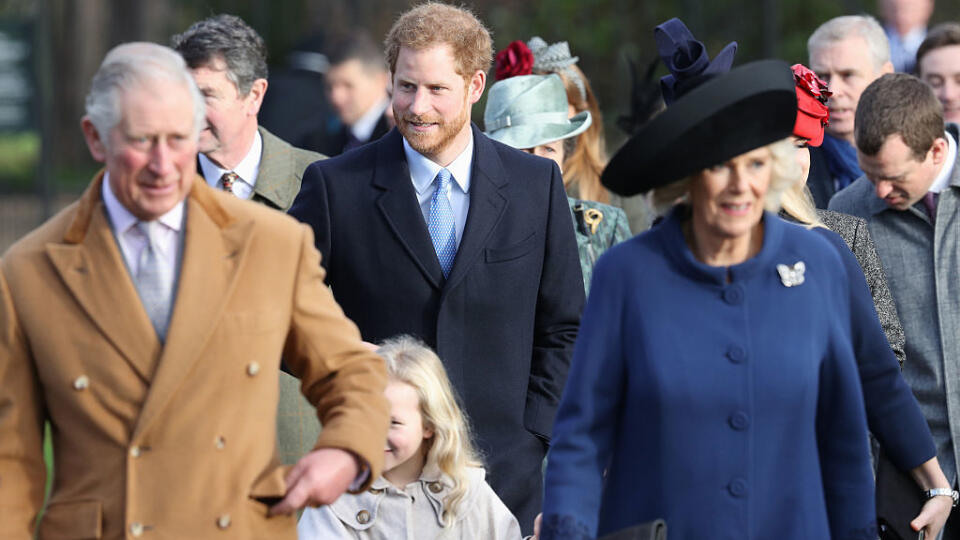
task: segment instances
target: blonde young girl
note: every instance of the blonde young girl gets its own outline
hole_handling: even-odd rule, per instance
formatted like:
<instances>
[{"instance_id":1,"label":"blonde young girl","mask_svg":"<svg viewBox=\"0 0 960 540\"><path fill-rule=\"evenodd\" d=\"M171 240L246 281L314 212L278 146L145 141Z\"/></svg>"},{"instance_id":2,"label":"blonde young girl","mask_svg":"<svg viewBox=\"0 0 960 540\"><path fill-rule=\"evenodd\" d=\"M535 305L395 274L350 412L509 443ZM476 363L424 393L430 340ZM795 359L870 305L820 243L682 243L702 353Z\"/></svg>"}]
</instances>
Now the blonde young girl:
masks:
<instances>
[{"instance_id":1,"label":"blonde young girl","mask_svg":"<svg viewBox=\"0 0 960 540\"><path fill-rule=\"evenodd\" d=\"M359 494L346 494L329 506L305 509L298 525L299 539L318 540L332 538L355 539L519 539L521 534L518 522L484 480L485 474L471 441L467 422L456 401L448 378L437 355L422 343L407 335L385 341L378 351L386 362L389 379L385 394L391 406L391 425L386 442L384 472L367 491Z\"/></svg>"}]
</instances>

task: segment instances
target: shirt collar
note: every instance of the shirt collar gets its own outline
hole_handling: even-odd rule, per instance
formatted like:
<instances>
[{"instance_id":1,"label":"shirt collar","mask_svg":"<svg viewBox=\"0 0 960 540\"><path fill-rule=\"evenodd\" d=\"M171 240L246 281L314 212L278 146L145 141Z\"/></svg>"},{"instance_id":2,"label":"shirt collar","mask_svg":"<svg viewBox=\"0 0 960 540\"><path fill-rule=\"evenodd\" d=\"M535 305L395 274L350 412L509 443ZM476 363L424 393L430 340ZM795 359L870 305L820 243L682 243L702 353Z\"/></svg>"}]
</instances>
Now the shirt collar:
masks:
<instances>
[{"instance_id":1,"label":"shirt collar","mask_svg":"<svg viewBox=\"0 0 960 540\"><path fill-rule=\"evenodd\" d=\"M385 97L372 107L359 119L349 128L354 137L360 141L365 142L371 138L374 131L379 120L386 110L390 103L389 98Z\"/></svg>"},{"instance_id":2,"label":"shirt collar","mask_svg":"<svg viewBox=\"0 0 960 540\"><path fill-rule=\"evenodd\" d=\"M102 196L107 212L110 221L118 235L126 233L129 229L137 224L140 220L129 211L117 198L109 186L109 172L105 172L102 183ZM184 201L180 200L171 210L159 217L157 221L174 231L180 232L183 222Z\"/></svg>"},{"instance_id":3,"label":"shirt collar","mask_svg":"<svg viewBox=\"0 0 960 540\"><path fill-rule=\"evenodd\" d=\"M232 169L224 169L213 162L204 154L199 154L199 160L203 176L209 185L216 187L219 180L224 173L232 171L239 176L241 180L252 187L255 187L261 159L263 145L261 136L258 129L255 133L254 139L248 152L236 167Z\"/></svg>"},{"instance_id":4,"label":"shirt collar","mask_svg":"<svg viewBox=\"0 0 960 540\"><path fill-rule=\"evenodd\" d=\"M948 152L943 166L929 189L930 192L939 193L948 187L950 183L955 165L957 153L957 143L951 135L945 132L945 137L948 142Z\"/></svg>"},{"instance_id":5,"label":"shirt collar","mask_svg":"<svg viewBox=\"0 0 960 540\"><path fill-rule=\"evenodd\" d=\"M413 149L404 137L403 142L404 151L415 188L418 194L422 194L430 188L437 174L443 167ZM474 143L473 134L471 129L469 142L464 149L446 168L451 174L455 182L464 193L468 193L470 185Z\"/></svg>"}]
</instances>

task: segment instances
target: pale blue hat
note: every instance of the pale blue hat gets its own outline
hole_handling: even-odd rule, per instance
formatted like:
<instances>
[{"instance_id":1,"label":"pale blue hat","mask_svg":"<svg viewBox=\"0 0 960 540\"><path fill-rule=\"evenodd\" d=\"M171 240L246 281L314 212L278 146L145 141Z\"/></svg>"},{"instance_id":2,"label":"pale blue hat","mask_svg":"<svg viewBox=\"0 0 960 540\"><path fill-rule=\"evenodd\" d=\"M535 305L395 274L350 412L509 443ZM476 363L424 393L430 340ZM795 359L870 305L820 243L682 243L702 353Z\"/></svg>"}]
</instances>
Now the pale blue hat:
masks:
<instances>
[{"instance_id":1,"label":"pale blue hat","mask_svg":"<svg viewBox=\"0 0 960 540\"><path fill-rule=\"evenodd\" d=\"M558 74L517 76L496 82L490 89L484 115L485 132L490 138L519 149L525 149L576 136L586 130L591 124L590 111L584 111L568 119L568 103L563 83Z\"/></svg>"}]
</instances>

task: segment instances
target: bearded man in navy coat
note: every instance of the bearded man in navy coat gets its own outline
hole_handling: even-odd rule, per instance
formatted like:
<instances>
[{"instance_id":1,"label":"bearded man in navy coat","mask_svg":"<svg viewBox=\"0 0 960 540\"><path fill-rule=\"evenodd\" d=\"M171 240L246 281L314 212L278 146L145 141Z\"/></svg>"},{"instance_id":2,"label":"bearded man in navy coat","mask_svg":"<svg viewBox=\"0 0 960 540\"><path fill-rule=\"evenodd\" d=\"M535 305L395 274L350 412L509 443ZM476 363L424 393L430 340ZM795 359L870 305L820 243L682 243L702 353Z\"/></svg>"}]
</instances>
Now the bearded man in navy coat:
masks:
<instances>
[{"instance_id":1,"label":"bearded man in navy coat","mask_svg":"<svg viewBox=\"0 0 960 540\"><path fill-rule=\"evenodd\" d=\"M584 296L576 244L560 173L555 163L491 141L470 122L471 105L482 96L492 54L491 36L469 11L441 4L424 4L402 15L388 34L386 54L394 81L393 108L398 127L376 142L311 166L305 173L302 190L290 213L312 226L333 294L367 341L376 342L398 334L412 334L437 349L474 428L477 443L488 467L490 483L529 534L541 502L541 464L570 362Z\"/></svg>"}]
</instances>

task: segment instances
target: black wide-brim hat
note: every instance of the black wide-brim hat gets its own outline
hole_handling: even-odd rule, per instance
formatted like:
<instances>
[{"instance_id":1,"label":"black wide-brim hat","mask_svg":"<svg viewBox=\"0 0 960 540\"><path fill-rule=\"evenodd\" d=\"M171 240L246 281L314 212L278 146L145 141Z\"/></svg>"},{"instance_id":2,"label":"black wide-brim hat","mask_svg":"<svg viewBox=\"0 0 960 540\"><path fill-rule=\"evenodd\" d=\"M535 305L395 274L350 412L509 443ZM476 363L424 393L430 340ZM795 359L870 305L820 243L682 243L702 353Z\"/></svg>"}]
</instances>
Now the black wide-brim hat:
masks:
<instances>
[{"instance_id":1,"label":"black wide-brim hat","mask_svg":"<svg viewBox=\"0 0 960 540\"><path fill-rule=\"evenodd\" d=\"M669 184L734 157L791 135L796 120L797 102L794 77L789 65L779 60L763 60L746 64L708 79L679 98L628 140L615 154L603 172L601 180L604 186L621 196L630 196Z\"/></svg>"}]
</instances>

